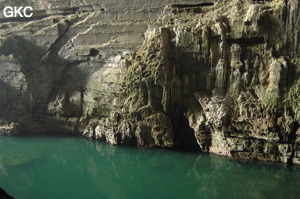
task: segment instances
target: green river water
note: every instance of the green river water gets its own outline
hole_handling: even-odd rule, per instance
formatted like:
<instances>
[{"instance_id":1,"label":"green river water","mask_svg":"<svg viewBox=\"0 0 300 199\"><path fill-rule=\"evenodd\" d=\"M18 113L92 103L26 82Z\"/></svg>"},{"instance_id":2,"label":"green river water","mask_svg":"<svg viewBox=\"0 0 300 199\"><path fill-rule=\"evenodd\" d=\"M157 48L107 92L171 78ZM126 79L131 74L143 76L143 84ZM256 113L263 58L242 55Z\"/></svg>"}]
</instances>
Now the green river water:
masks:
<instances>
[{"instance_id":1,"label":"green river water","mask_svg":"<svg viewBox=\"0 0 300 199\"><path fill-rule=\"evenodd\" d=\"M165 199L191 199L195 198L206 199L244 199L248 198L277 199L300 198L300 169L292 166L288 167L281 164L252 161L238 161L206 154L181 152L167 150L120 147L111 146L105 143L93 141L77 137L63 137L34 136L30 137L0 137L0 186L17 199L103 199L107 198L116 199L146 199L150 198L156 199L160 198Z\"/></svg>"}]
</instances>

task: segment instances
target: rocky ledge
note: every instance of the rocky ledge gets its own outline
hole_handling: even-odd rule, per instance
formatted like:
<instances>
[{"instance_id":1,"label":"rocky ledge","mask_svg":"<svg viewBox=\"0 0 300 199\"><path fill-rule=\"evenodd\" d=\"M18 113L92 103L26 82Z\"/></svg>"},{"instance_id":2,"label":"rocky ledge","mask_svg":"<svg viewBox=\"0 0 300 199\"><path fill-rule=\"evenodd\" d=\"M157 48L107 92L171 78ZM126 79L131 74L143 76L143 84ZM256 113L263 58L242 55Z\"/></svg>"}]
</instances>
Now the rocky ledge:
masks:
<instances>
[{"instance_id":1,"label":"rocky ledge","mask_svg":"<svg viewBox=\"0 0 300 199\"><path fill-rule=\"evenodd\" d=\"M300 164L300 37L300 4L298 0L281 0L259 1L252 0L164 1L83 1L26 1L35 7L34 17L28 21L18 19L8 20L2 17L0 23L0 134L11 135L18 135L40 133L71 133L109 142L114 145L134 145L144 147L186 147L235 158L264 160ZM22 4L17 1L13 2L6 0L2 5L9 3Z\"/></svg>"}]
</instances>

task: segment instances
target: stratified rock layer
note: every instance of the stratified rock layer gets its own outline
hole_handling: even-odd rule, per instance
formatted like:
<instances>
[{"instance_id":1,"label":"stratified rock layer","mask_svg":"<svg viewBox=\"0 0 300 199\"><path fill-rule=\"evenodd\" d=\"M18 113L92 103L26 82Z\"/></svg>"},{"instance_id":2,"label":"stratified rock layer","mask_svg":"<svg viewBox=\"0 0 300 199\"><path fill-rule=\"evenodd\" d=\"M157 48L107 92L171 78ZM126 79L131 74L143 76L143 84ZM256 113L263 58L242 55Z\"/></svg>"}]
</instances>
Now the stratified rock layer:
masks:
<instances>
[{"instance_id":1,"label":"stratified rock layer","mask_svg":"<svg viewBox=\"0 0 300 199\"><path fill-rule=\"evenodd\" d=\"M28 21L0 19L0 75L0 105L1 121L0 134L53 133L74 133L105 141L115 145L134 145L148 147L184 147L197 148L203 151L238 158L248 158L274 161L300 163L300 82L299 78L300 70L300 25L299 4L298 0L248 1L177 1L129 1L105 1L80 3L76 1L37 1L33 18ZM15 1L16 5L22 5Z\"/></svg>"}]
</instances>

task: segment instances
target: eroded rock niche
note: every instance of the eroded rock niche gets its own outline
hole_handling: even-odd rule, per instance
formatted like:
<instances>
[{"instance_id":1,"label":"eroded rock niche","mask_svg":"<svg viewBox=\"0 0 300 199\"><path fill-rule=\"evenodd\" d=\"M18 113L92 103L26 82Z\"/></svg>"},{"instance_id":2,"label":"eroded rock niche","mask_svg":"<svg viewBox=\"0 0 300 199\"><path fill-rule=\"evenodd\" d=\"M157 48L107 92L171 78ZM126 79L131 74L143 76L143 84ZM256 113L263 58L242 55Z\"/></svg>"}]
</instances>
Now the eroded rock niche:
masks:
<instances>
[{"instance_id":1,"label":"eroded rock niche","mask_svg":"<svg viewBox=\"0 0 300 199\"><path fill-rule=\"evenodd\" d=\"M163 3L147 2L142 10L135 6L131 9L122 4L116 7L115 2L98 4L69 2L74 6L74 11L61 9L61 13L53 14L54 9L45 2L35 5L44 12L37 12L33 21L0 21L1 46L0 91L1 134L13 135L31 133L68 133L79 134L115 145L133 145L145 147L187 147L236 158L245 158L285 162L300 163L300 106L299 102L300 88L300 51L299 36L300 18L297 14L300 6L298 0L248 1L190 1L186 2L172 1Z\"/></svg>"}]
</instances>

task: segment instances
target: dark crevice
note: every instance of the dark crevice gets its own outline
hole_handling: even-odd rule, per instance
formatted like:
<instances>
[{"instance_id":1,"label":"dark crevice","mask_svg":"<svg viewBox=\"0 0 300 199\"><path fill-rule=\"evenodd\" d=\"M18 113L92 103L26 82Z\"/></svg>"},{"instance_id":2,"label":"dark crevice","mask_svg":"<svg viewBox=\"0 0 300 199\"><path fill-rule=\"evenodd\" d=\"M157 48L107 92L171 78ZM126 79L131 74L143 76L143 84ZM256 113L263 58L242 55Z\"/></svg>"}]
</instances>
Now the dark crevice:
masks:
<instances>
[{"instance_id":1,"label":"dark crevice","mask_svg":"<svg viewBox=\"0 0 300 199\"><path fill-rule=\"evenodd\" d=\"M198 144L195 136L194 131L189 125L187 118L183 115L180 116L182 117L177 117L177 119L170 117L171 118L174 132L174 148L175 150L188 151L201 151L201 150Z\"/></svg>"},{"instance_id":2,"label":"dark crevice","mask_svg":"<svg viewBox=\"0 0 300 199\"><path fill-rule=\"evenodd\" d=\"M261 4L270 2L273 0L251 0L252 3L261 3Z\"/></svg>"},{"instance_id":3,"label":"dark crevice","mask_svg":"<svg viewBox=\"0 0 300 199\"><path fill-rule=\"evenodd\" d=\"M173 8L192 8L199 7L212 6L215 4L213 3L202 3L200 4L175 4L170 6Z\"/></svg>"},{"instance_id":4,"label":"dark crevice","mask_svg":"<svg viewBox=\"0 0 300 199\"><path fill-rule=\"evenodd\" d=\"M99 53L99 51L97 49L91 48L89 54L89 56L94 57L96 57Z\"/></svg>"},{"instance_id":5,"label":"dark crevice","mask_svg":"<svg viewBox=\"0 0 300 199\"><path fill-rule=\"evenodd\" d=\"M254 37L250 38L246 38L234 39L229 38L228 41L228 43L233 44L245 44L250 45L263 44L265 41L264 37Z\"/></svg>"}]
</instances>

